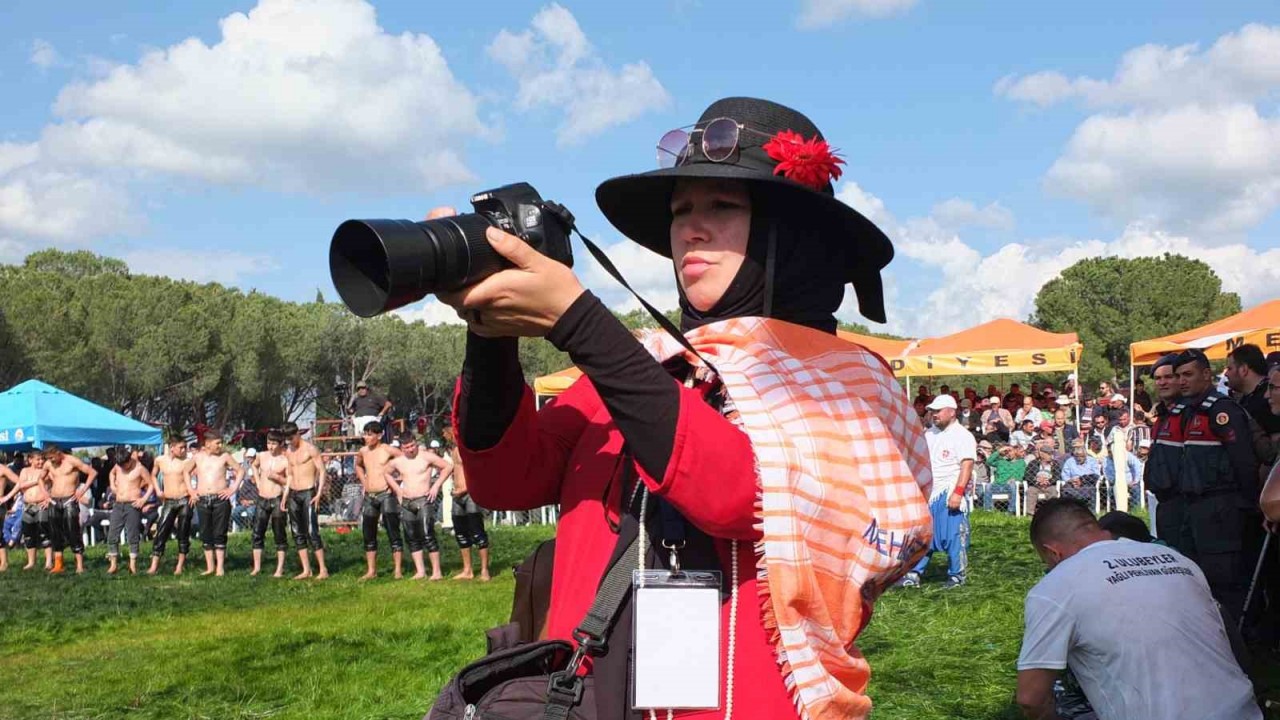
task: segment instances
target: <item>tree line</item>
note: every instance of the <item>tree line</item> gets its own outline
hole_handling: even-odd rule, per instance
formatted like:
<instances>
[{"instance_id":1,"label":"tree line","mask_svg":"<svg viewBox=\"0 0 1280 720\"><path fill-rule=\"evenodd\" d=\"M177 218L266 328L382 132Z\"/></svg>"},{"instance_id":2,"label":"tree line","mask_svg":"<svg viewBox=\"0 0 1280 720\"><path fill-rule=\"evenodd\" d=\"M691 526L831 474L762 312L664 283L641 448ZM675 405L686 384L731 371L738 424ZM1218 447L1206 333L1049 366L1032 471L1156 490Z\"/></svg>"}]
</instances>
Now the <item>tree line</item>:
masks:
<instances>
[{"instance_id":1,"label":"tree line","mask_svg":"<svg viewBox=\"0 0 1280 720\"><path fill-rule=\"evenodd\" d=\"M315 401L320 418L336 416L335 384L368 381L392 400L400 417L415 412L439 419L447 413L465 348L465 329L456 325L426 326L391 314L364 320L318 294L315 303L293 303L254 291L245 292L213 283L206 284L131 274L124 262L83 251L46 250L29 255L22 265L0 266L0 383L7 387L31 376L144 421L182 429L201 423L226 431L277 426ZM521 340L520 356L530 378L565 368L569 359L543 339Z\"/></svg>"},{"instance_id":2,"label":"tree line","mask_svg":"<svg viewBox=\"0 0 1280 720\"><path fill-rule=\"evenodd\" d=\"M391 315L362 320L318 293L314 303L291 303L259 292L130 273L125 262L84 251L43 250L27 257L22 265L0 265L0 385L7 386L35 376L83 397L149 422L184 428L199 423L226 430L275 426L314 402L321 418L336 414L335 384L366 380L390 397L400 417L413 412L444 420L465 348L465 328L455 325L428 326ZM1053 332L1078 332L1086 350L1081 365L1081 381L1091 383L1125 374L1130 342L1178 332L1240 311L1239 296L1221 291L1221 281L1204 262L1172 254L1157 258L1093 258L1080 261L1040 288L1030 323ZM528 379L568 367L569 359L543 339L521 339L520 357ZM655 326L641 310L618 316L630 329ZM864 326L841 324L845 328L867 334Z\"/></svg>"}]
</instances>

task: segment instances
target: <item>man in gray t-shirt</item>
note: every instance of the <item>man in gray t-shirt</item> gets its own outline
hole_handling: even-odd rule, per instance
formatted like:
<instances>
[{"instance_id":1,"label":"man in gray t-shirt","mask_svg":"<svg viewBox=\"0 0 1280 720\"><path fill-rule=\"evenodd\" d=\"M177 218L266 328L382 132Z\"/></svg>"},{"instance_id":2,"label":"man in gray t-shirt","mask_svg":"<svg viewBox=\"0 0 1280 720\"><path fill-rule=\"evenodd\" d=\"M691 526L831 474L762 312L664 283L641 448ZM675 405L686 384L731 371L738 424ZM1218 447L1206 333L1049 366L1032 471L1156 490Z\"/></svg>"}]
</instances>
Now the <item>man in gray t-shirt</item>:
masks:
<instances>
[{"instance_id":1,"label":"man in gray t-shirt","mask_svg":"<svg viewBox=\"0 0 1280 720\"><path fill-rule=\"evenodd\" d=\"M1249 681L1234 658L1223 622L1200 568L1173 549L1123 539L1114 541L1084 504L1071 499L1051 499L1039 506L1031 525L1032 544L1051 570L1029 593L1025 605L1025 630L1018 665L1017 700L1028 718L1055 719L1052 685L1062 670L1070 666L1100 720L1263 720Z\"/></svg>"},{"instance_id":2,"label":"man in gray t-shirt","mask_svg":"<svg viewBox=\"0 0 1280 720\"><path fill-rule=\"evenodd\" d=\"M351 398L348 407L353 419L353 434L362 435L365 426L372 422L381 422L382 418L392 408L392 403L383 396L372 391L366 382L362 381L356 384L356 394Z\"/></svg>"}]
</instances>

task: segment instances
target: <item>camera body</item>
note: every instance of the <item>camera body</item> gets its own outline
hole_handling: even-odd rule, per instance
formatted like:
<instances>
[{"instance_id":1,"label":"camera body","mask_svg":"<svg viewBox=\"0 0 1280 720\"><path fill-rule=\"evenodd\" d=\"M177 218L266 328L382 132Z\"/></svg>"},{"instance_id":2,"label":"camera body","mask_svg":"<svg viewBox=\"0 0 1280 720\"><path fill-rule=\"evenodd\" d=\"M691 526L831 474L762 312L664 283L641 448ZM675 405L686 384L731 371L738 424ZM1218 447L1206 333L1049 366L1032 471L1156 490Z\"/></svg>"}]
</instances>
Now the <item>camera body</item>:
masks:
<instances>
[{"instance_id":1,"label":"camera body","mask_svg":"<svg viewBox=\"0 0 1280 720\"><path fill-rule=\"evenodd\" d=\"M470 199L475 212L420 222L387 219L347 220L337 228L330 245L330 272L335 287L347 308L360 317L370 317L410 304L431 293L456 290L479 281L511 265L491 247L485 233L492 226L519 237L540 253L571 267L573 262L570 237L575 220L569 211L557 203L544 201L531 185L521 182L477 193Z\"/></svg>"},{"instance_id":2,"label":"camera body","mask_svg":"<svg viewBox=\"0 0 1280 720\"><path fill-rule=\"evenodd\" d=\"M476 214L483 216L495 227L519 237L542 254L570 267L573 263L569 231L556 209L549 210L552 204L544 202L537 191L528 183L520 182L474 194L470 201Z\"/></svg>"}]
</instances>

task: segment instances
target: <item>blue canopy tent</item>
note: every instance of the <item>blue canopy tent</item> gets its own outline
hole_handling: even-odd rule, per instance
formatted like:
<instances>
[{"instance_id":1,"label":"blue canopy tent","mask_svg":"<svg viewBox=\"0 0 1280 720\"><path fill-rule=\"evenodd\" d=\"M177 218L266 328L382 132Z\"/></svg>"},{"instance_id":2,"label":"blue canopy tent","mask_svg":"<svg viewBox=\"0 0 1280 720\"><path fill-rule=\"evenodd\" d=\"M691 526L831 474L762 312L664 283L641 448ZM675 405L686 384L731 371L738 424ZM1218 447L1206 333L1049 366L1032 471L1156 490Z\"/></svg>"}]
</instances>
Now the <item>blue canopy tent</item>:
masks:
<instances>
[{"instance_id":1,"label":"blue canopy tent","mask_svg":"<svg viewBox=\"0 0 1280 720\"><path fill-rule=\"evenodd\" d=\"M161 445L163 436L160 430L32 378L0 394L0 450L21 450L45 447L52 444L65 448L127 444L136 445Z\"/></svg>"}]
</instances>

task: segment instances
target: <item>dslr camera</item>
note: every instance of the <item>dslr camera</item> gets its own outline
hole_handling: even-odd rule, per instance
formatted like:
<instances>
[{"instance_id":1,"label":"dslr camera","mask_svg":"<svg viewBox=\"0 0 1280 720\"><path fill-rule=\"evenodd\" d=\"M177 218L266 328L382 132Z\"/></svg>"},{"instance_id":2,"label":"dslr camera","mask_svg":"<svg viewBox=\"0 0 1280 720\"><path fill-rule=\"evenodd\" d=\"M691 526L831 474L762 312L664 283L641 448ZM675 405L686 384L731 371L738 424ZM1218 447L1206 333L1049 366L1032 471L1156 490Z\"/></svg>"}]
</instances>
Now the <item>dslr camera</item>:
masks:
<instances>
[{"instance_id":1,"label":"dslr camera","mask_svg":"<svg viewBox=\"0 0 1280 720\"><path fill-rule=\"evenodd\" d=\"M572 268L570 232L574 225L573 215L563 206L543 199L531 185L521 182L478 193L471 198L474 213L420 222L387 219L347 220L337 228L331 242L329 256L331 278L344 304L359 317L371 317L413 303L428 294L454 290L479 281L511 265L489 245L484 232L492 226L519 237L541 253Z\"/></svg>"}]
</instances>

